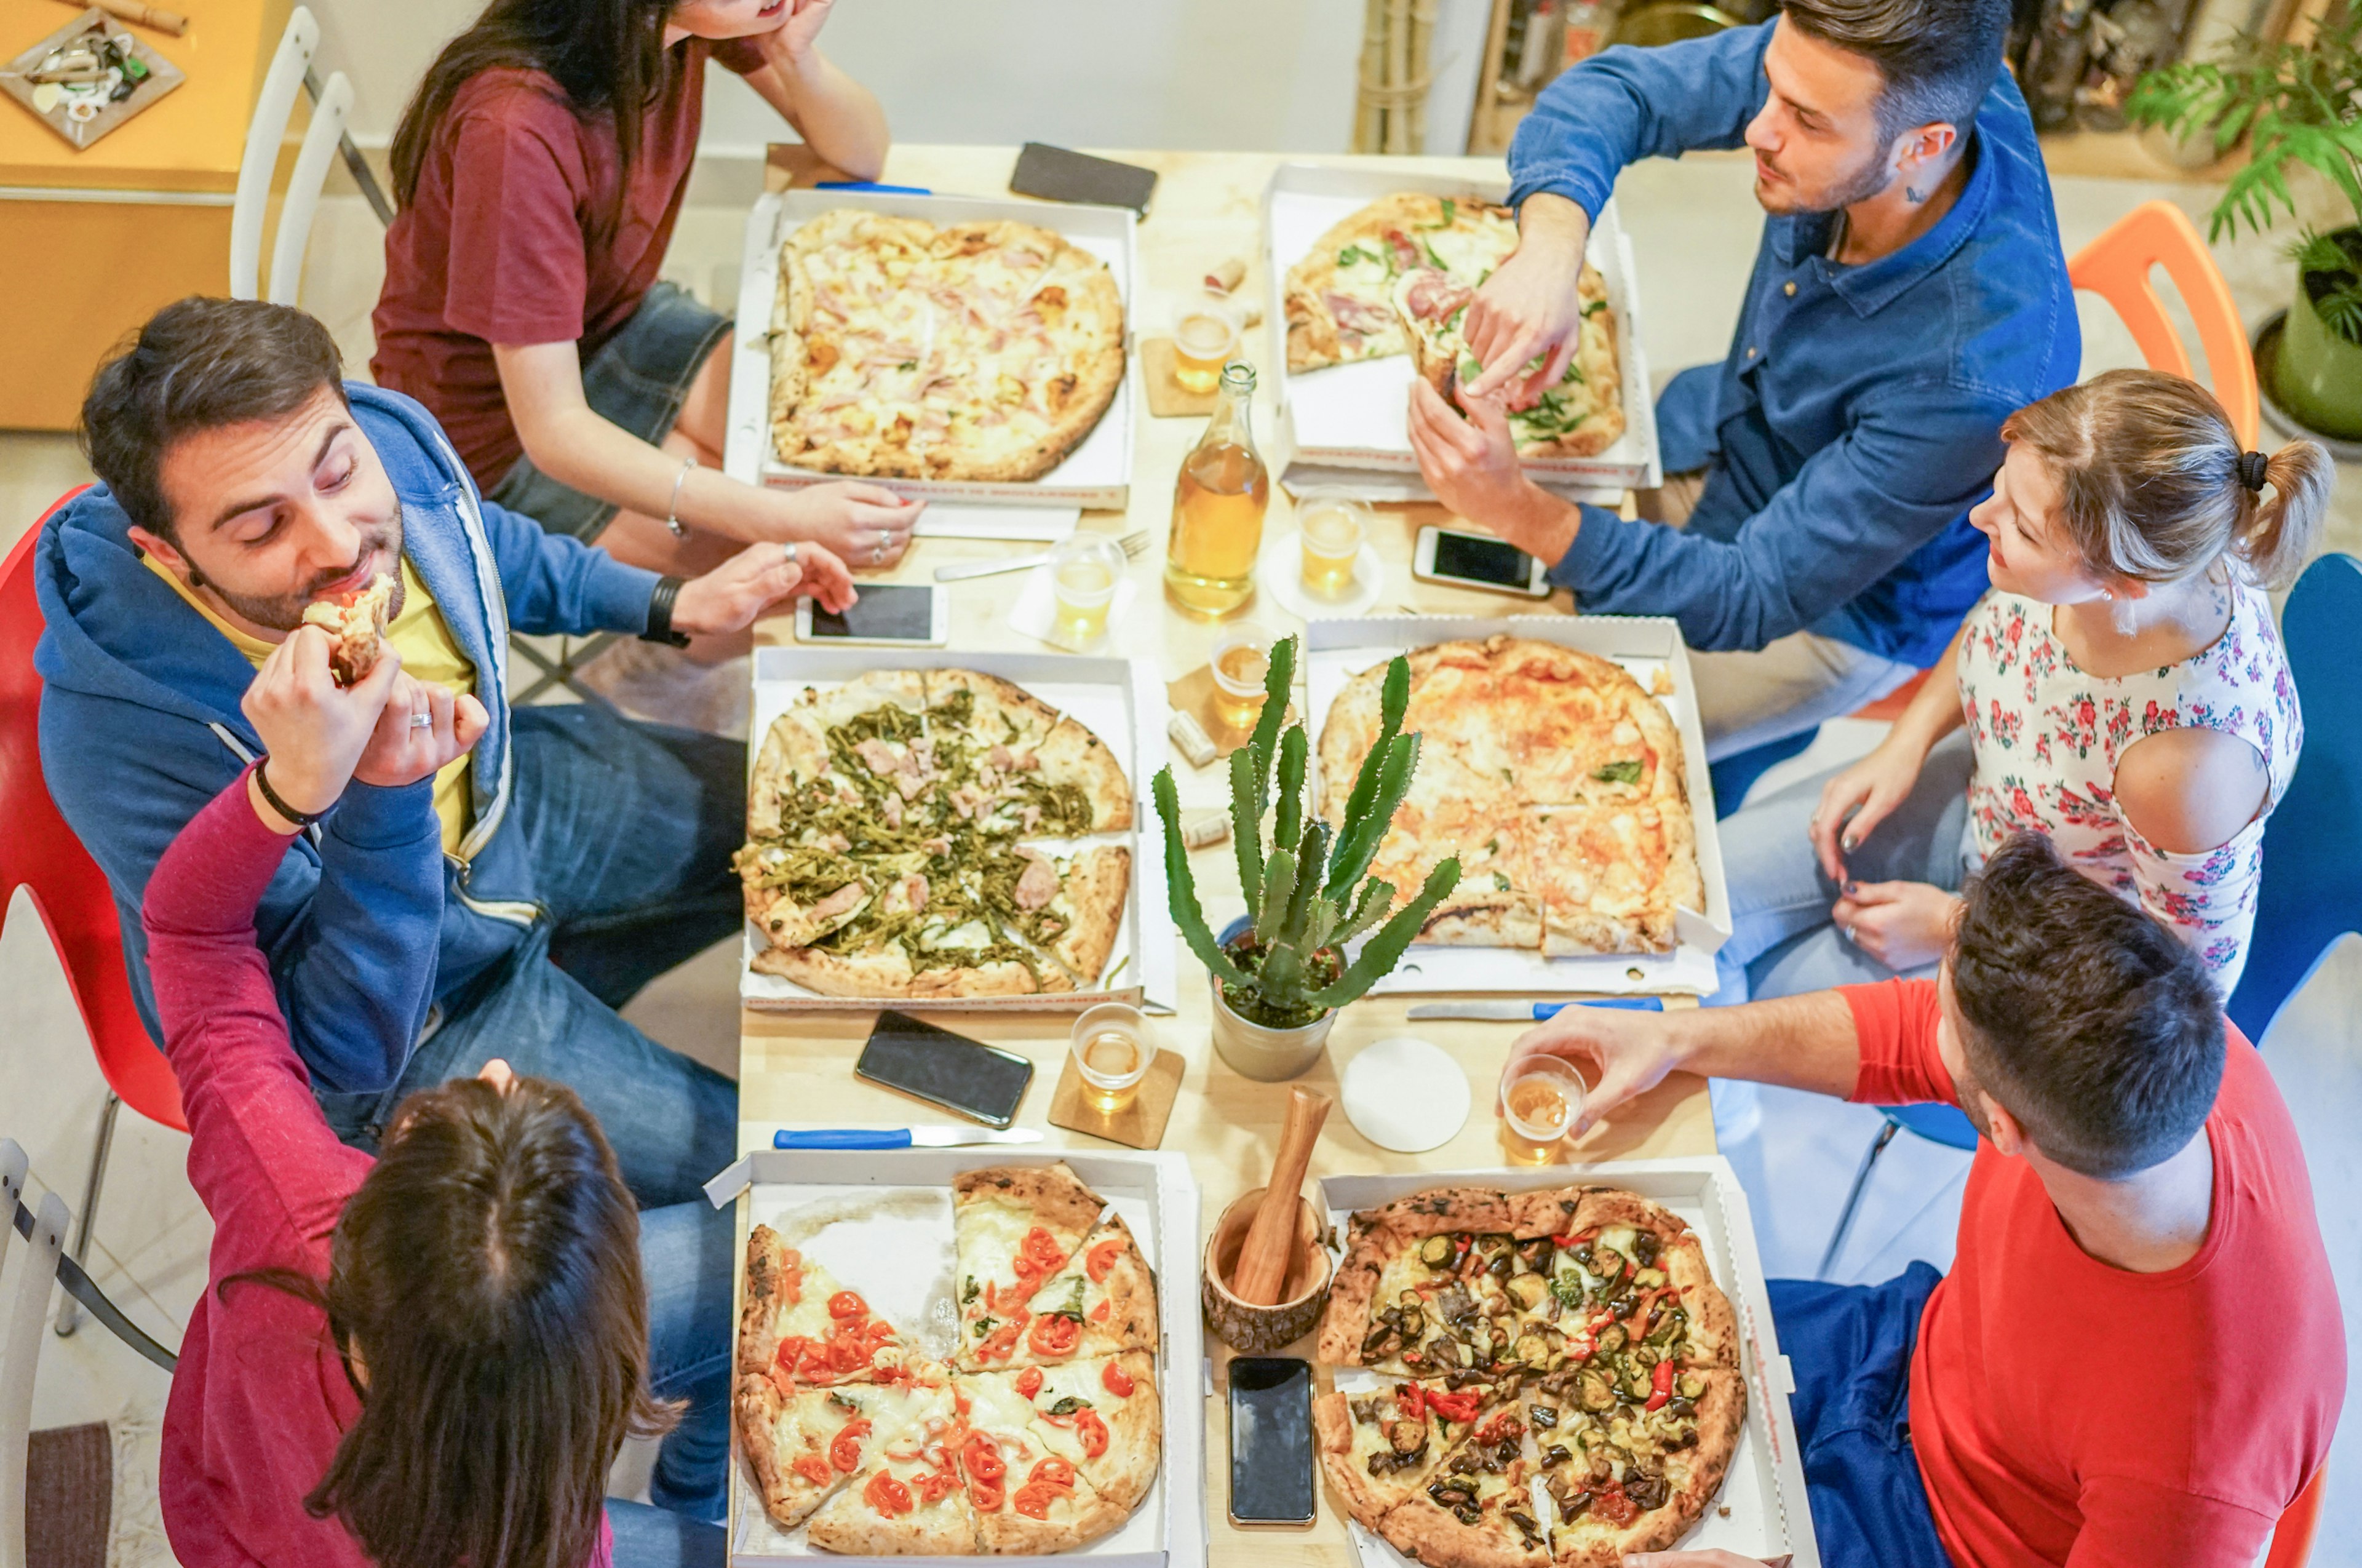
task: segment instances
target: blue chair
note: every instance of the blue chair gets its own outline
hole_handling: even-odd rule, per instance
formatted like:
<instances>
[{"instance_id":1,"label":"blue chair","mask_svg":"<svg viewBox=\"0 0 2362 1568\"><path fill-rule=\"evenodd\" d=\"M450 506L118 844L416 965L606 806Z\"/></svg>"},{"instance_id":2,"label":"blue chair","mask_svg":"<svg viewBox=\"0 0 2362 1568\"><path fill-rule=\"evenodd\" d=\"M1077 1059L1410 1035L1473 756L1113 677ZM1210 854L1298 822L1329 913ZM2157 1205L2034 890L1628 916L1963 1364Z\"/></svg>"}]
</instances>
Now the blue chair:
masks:
<instances>
[{"instance_id":1,"label":"blue chair","mask_svg":"<svg viewBox=\"0 0 2362 1568\"><path fill-rule=\"evenodd\" d=\"M2281 631L2303 709L2305 741L2299 767L2270 822L2256 925L2246 966L2225 1010L2249 1040L2260 1043L2272 1018L2328 944L2344 932L2362 930L2362 560L2333 552L2315 560L2298 581L2282 612Z\"/></svg>"}]
</instances>

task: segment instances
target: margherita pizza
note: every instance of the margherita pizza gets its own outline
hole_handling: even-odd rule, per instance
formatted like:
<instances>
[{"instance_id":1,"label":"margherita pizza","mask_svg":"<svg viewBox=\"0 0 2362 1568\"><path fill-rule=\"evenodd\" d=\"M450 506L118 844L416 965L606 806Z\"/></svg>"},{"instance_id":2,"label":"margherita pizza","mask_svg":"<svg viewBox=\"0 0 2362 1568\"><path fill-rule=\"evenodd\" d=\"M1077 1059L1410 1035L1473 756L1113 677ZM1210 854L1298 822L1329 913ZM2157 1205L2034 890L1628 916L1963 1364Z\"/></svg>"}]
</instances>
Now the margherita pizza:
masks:
<instances>
[{"instance_id":1,"label":"margherita pizza","mask_svg":"<svg viewBox=\"0 0 2362 1568\"><path fill-rule=\"evenodd\" d=\"M972 998L1073 992L1097 987L1115 943L1130 885L1131 849L1120 845L1074 845L1076 838L1129 830L1134 818L1129 780L1109 747L1084 726L999 678L966 670L875 670L828 692L810 690L771 725L756 758L748 800L748 842L736 856L749 917L767 942L752 965L824 996L906 999Z\"/></svg>"},{"instance_id":2,"label":"margherita pizza","mask_svg":"<svg viewBox=\"0 0 2362 1568\"><path fill-rule=\"evenodd\" d=\"M872 1319L866 1302L760 1224L751 1231L737 1353L735 1409L739 1444L767 1516L782 1529L809 1522L808 1540L822 1550L868 1555L1052 1552L1077 1548L1117 1529L1148 1494L1160 1469L1163 1429L1153 1278L1129 1230L1065 1165L966 1172L955 1183L955 1291L961 1307L956 1367L908 1353L894 1329Z\"/></svg>"},{"instance_id":3,"label":"margherita pizza","mask_svg":"<svg viewBox=\"0 0 2362 1568\"><path fill-rule=\"evenodd\" d=\"M772 325L770 417L777 457L794 467L848 475L994 481L1033 480L1054 467L1094 428L1120 385L1124 371L1124 315L1117 286L1105 262L1048 229L1007 220L936 226L922 220L842 208L805 223L784 244Z\"/></svg>"},{"instance_id":4,"label":"margherita pizza","mask_svg":"<svg viewBox=\"0 0 2362 1568\"><path fill-rule=\"evenodd\" d=\"M1635 1194L1600 1187L1519 1194L1469 1188L1434 1190L1355 1215L1319 1337L1320 1359L1386 1373L1385 1384L1320 1397L1314 1411L1322 1465L1352 1515L1429 1568L1614 1568L1627 1553L1664 1550L1681 1539L1710 1506L1731 1461L1746 1412L1732 1310L1710 1275L1697 1237L1680 1218Z\"/></svg>"},{"instance_id":5,"label":"margherita pizza","mask_svg":"<svg viewBox=\"0 0 2362 1568\"><path fill-rule=\"evenodd\" d=\"M1291 373L1409 352L1421 376L1457 405L1459 386L1482 370L1461 335L1465 311L1476 290L1518 247L1515 211L1477 198L1404 193L1380 199L1331 226L1288 274L1284 305L1288 326L1287 365ZM1529 408L1510 412L1517 450L1527 457L1587 457L1601 453L1622 435L1625 424L1615 322L1603 276L1586 262L1577 281L1583 313L1578 349L1560 381Z\"/></svg>"},{"instance_id":6,"label":"margherita pizza","mask_svg":"<svg viewBox=\"0 0 2362 1568\"><path fill-rule=\"evenodd\" d=\"M1615 662L1544 640L1498 636L1429 646L1410 654L1411 696L1402 730L1423 736L1416 773L1371 869L1405 900L1418 888L1423 867L1456 855L1464 868L1458 886L1429 916L1419 939L1432 944L1537 948L1548 955L1672 951L1676 908L1702 910L1703 896L1679 734L1662 706ZM1339 822L1358 767L1381 730L1382 663L1352 679L1333 701L1319 743L1323 815Z\"/></svg>"}]
</instances>

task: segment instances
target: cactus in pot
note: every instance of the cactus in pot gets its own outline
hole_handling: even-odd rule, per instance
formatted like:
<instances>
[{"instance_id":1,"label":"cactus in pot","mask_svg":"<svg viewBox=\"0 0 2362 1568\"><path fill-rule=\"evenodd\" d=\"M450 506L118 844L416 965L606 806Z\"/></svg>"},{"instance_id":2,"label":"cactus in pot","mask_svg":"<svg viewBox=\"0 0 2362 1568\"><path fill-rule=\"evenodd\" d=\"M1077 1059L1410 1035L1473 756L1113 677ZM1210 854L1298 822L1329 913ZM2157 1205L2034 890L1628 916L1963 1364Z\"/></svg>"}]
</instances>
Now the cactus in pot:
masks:
<instances>
[{"instance_id":1,"label":"cactus in pot","mask_svg":"<svg viewBox=\"0 0 2362 1568\"><path fill-rule=\"evenodd\" d=\"M1267 1030L1307 1028L1360 996L1395 967L1435 906L1457 884L1461 868L1455 856L1434 867L1416 897L1388 918L1397 889L1366 875L1414 774L1420 736L1398 733L1409 701L1409 663L1397 656L1383 683L1381 735L1362 764L1340 824L1333 826L1309 809L1305 783L1310 742L1301 721L1279 731L1288 702L1298 639L1290 635L1271 650L1262 716L1249 740L1230 756L1232 835L1249 921L1247 929L1225 945L1204 914L1180 831L1177 792L1169 766L1153 781L1153 799L1164 827L1171 910L1184 938L1212 974L1221 999L1239 1017ZM1350 966L1343 957L1345 944L1374 926L1376 930ZM1266 814L1273 819L1268 849L1263 833Z\"/></svg>"}]
</instances>

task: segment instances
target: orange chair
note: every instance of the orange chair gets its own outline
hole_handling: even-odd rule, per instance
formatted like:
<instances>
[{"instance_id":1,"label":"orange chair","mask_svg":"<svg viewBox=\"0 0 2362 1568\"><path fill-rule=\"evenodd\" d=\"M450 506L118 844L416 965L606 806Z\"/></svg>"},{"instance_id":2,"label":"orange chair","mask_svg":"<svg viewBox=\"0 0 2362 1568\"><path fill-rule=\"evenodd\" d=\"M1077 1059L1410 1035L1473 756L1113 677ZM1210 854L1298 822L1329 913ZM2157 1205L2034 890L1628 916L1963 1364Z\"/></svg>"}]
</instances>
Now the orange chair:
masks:
<instances>
[{"instance_id":1,"label":"orange chair","mask_svg":"<svg viewBox=\"0 0 2362 1568\"><path fill-rule=\"evenodd\" d=\"M79 488L56 502L0 563L0 920L17 886L25 887L57 953L108 1088L71 1255L79 1264L86 1255L117 1112L122 1104L174 1131L187 1131L175 1077L138 1014L129 983L116 911L106 878L57 810L41 773L37 726L42 683L33 665L34 649L44 625L35 591L35 554L49 517L81 491ZM60 1309L57 1332L72 1333L79 1316L71 1298Z\"/></svg>"},{"instance_id":2,"label":"orange chair","mask_svg":"<svg viewBox=\"0 0 2362 1568\"><path fill-rule=\"evenodd\" d=\"M2080 251L2068 264L2070 284L2103 296L2125 322L2150 369L2196 380L2191 359L2151 280L2152 268L2162 266L2177 288L2197 330L2214 392L2243 447L2253 447L2258 436L2259 395L2251 348L2232 295L2194 225L2178 205L2158 199L2136 208Z\"/></svg>"}]
</instances>

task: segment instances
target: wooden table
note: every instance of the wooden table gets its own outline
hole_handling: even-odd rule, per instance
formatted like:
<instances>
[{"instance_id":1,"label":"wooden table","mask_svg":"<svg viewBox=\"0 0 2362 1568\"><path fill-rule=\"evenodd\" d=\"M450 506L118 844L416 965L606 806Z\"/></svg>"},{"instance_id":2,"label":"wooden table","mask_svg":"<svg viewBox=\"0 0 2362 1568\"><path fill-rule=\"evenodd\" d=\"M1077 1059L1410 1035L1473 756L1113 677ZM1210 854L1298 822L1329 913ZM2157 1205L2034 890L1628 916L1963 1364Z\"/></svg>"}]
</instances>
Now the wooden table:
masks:
<instances>
[{"instance_id":1,"label":"wooden table","mask_svg":"<svg viewBox=\"0 0 2362 1568\"><path fill-rule=\"evenodd\" d=\"M1276 309L1258 266L1260 195L1278 155L1116 153L1161 173L1154 203L1137 237L1142 276L1131 313L1138 337L1155 336L1206 270L1233 255L1251 261L1242 294ZM874 1018L870 1010L784 1015L746 1010L742 1018L741 1114L750 1146L765 1146L777 1124L894 1126L939 1119L905 1098L858 1081L850 1069ZM1180 1094L1161 1146L1190 1157L1208 1227L1236 1196L1267 1179L1289 1087L1247 1080L1213 1055L1204 969L1184 950L1178 1016L1155 1021L1159 1043L1187 1061ZM1454 1140L1423 1155L1395 1154L1368 1143L1338 1110L1327 1120L1310 1175L1498 1167L1518 1158L1491 1111L1498 1073L1519 1026L1470 1021L1407 1023L1403 998L1375 998L1352 1004L1338 1020L1324 1060L1297 1082L1334 1097L1338 1067L1369 1042L1412 1032L1440 1045L1466 1068L1475 1105ZM1131 566L1141 589L1133 623L1117 630L1120 652L1159 660L1168 680L1205 663L1223 624L1193 619L1164 600L1160 570L1174 476L1203 429L1202 418L1153 419L1142 398L1129 513L1087 513L1084 526L1115 534L1147 528L1157 545ZM1227 1420L1221 1392L1228 1350L1209 1335L1218 1394L1207 1401L1206 1506L1210 1560L1220 1565L1303 1562L1335 1568L1352 1561L1341 1519L1326 1492L1316 1526L1304 1533L1236 1530L1227 1521ZM1569 1161L1699 1154L1716 1150L1704 1080L1678 1075L1562 1152ZM1050 1126L1045 1118L1067 1045L1071 1014L939 1016L946 1027L1031 1055L1038 1069L1018 1122L1046 1131L1041 1149L1120 1147ZM1417 527L1447 515L1433 505L1382 508L1375 540L1388 574L1378 609L1493 615L1529 602L1413 580L1407 568ZM959 193L1005 193L1014 149L897 147L883 181ZM954 585L952 646L1042 651L1005 624L1013 575ZM937 565L1039 547L970 541L924 540L880 580L927 581ZM1241 907L1234 861L1228 845L1195 853L1192 863L1209 919ZM1227 802L1221 767L1196 770L1174 758L1185 812ZM1498 160L1368 159L1332 160L1499 179ZM1174 1246L1161 1261L1166 1287L1194 1301L1201 1242L1186 1255ZM1299 625L1264 595L1247 613L1275 631ZM793 623L783 617L759 628L764 641L790 642ZM1288 526L1288 501L1275 486L1269 529ZM1269 339L1260 329L1249 334L1245 355L1261 364ZM1309 1338L1287 1351L1310 1358ZM1177 1390L1193 1374L1173 1368ZM798 168L784 149L778 168Z\"/></svg>"}]
</instances>

